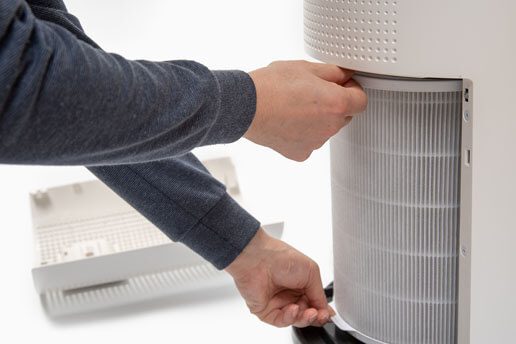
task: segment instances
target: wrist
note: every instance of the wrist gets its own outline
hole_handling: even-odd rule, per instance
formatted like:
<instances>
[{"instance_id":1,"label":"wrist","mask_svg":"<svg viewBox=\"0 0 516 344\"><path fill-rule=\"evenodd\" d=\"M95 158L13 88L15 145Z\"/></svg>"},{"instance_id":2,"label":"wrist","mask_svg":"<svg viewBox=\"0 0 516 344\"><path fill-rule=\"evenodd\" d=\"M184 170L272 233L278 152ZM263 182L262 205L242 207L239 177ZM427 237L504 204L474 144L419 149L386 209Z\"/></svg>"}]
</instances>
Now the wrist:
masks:
<instances>
[{"instance_id":1,"label":"wrist","mask_svg":"<svg viewBox=\"0 0 516 344\"><path fill-rule=\"evenodd\" d=\"M263 122L264 118L263 114L268 111L267 107L267 103L266 99L270 97L264 93L271 87L268 85L264 85L268 78L262 74L266 73L266 68L262 68L251 72L250 71L249 75L254 84L255 88L256 96L256 103L255 114L253 119L248 129L243 136L247 139L255 143L260 144L260 133L263 132Z\"/></svg>"},{"instance_id":2,"label":"wrist","mask_svg":"<svg viewBox=\"0 0 516 344\"><path fill-rule=\"evenodd\" d=\"M264 252L266 252L273 238L268 235L261 227L248 244L232 263L225 269L228 273L234 277L238 276L254 267L256 267L262 263L264 259Z\"/></svg>"}]
</instances>

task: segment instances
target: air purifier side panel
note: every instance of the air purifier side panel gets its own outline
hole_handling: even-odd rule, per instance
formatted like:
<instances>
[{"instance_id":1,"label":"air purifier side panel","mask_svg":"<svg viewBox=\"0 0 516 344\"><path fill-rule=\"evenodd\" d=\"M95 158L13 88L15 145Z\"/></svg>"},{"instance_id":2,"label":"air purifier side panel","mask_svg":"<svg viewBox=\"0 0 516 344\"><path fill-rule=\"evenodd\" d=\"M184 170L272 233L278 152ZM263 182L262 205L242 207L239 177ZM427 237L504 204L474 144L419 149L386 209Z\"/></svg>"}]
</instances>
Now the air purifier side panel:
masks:
<instances>
[{"instance_id":1,"label":"air purifier side panel","mask_svg":"<svg viewBox=\"0 0 516 344\"><path fill-rule=\"evenodd\" d=\"M467 267L470 260L471 280L460 281L459 295L464 288L470 287L469 307L470 313L466 313L468 305L463 305L459 310L459 318L465 317L469 318L469 327L464 329L470 340L466 341L467 335L460 336L459 344L506 343L514 343L514 326L516 303L516 211L516 154L513 152L516 146L516 112L513 105L516 92L516 71L513 55L508 52L497 55L489 73L483 73L481 68L473 81L472 110L470 117L472 146L470 167L462 165L463 173L471 175L471 185L463 185L463 188L471 187L471 208L469 214L471 227L463 230L469 231L471 240L469 248L466 241L466 255L460 259L460 268ZM462 307L466 310L461 313Z\"/></svg>"},{"instance_id":2,"label":"air purifier side panel","mask_svg":"<svg viewBox=\"0 0 516 344\"><path fill-rule=\"evenodd\" d=\"M463 87L462 111L461 164L461 191L460 200L461 204L460 215L459 246L459 256L458 315L458 324L457 343L470 343L470 325L471 303L471 255L469 251L471 250L472 222L471 210L472 208L472 170L471 166L472 162L473 124L473 113L474 91L473 83L469 80L463 80Z\"/></svg>"}]
</instances>

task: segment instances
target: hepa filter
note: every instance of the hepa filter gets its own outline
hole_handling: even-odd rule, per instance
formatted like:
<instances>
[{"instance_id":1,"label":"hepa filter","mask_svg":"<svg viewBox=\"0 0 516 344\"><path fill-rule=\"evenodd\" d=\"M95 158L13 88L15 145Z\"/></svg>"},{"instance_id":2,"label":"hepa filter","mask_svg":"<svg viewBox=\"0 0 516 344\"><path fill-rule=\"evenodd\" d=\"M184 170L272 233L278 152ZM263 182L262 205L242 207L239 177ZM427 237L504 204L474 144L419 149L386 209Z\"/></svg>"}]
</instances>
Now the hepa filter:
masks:
<instances>
[{"instance_id":1,"label":"hepa filter","mask_svg":"<svg viewBox=\"0 0 516 344\"><path fill-rule=\"evenodd\" d=\"M331 141L334 252L335 302L339 315L357 331L353 335L367 343L454 343L457 333L457 289L460 186L461 121L462 87L460 80L405 80L360 76L356 78L363 86L369 98L369 105L365 113L359 115Z\"/></svg>"}]
</instances>

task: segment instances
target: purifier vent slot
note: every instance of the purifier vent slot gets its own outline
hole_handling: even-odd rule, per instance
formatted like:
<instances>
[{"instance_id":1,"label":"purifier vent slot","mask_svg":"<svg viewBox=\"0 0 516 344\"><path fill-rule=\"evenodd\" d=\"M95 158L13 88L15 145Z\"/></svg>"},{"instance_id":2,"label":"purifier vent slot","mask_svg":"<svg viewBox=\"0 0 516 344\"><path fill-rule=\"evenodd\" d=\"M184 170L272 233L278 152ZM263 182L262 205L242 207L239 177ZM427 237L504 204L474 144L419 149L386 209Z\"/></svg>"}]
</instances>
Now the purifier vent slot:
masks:
<instances>
[{"instance_id":1,"label":"purifier vent slot","mask_svg":"<svg viewBox=\"0 0 516 344\"><path fill-rule=\"evenodd\" d=\"M456 342L457 280L459 217L461 110L462 94L459 84L455 91L450 91L458 81L429 83L426 91L410 92L410 81L386 81L394 86L400 82L405 90L368 88L368 77L362 80L369 97L369 105L366 112L356 118L334 138L331 145L335 270L335 290L337 310L341 317L362 334L380 342L391 343L427 343L450 344ZM424 89L423 82L417 82L419 90ZM445 91L438 85L445 85Z\"/></svg>"}]
</instances>

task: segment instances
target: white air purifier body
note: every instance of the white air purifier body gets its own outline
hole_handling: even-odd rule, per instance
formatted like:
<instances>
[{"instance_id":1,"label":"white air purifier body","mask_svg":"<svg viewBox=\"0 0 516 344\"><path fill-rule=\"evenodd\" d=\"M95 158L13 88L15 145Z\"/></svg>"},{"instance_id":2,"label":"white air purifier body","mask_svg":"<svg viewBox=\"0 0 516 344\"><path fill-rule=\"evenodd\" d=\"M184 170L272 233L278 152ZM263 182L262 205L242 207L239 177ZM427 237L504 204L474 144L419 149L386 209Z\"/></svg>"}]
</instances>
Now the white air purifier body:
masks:
<instances>
[{"instance_id":1,"label":"white air purifier body","mask_svg":"<svg viewBox=\"0 0 516 344\"><path fill-rule=\"evenodd\" d=\"M331 141L335 286L335 303L338 316L352 328L354 336L366 343L510 343L515 341L512 334L516 296L516 156L511 150L516 146L516 111L512 103L516 90L516 42L516 2L512 1L334 0L304 0L305 45L308 53L319 60L362 72L357 78L370 97L366 113L358 116Z\"/></svg>"}]
</instances>

